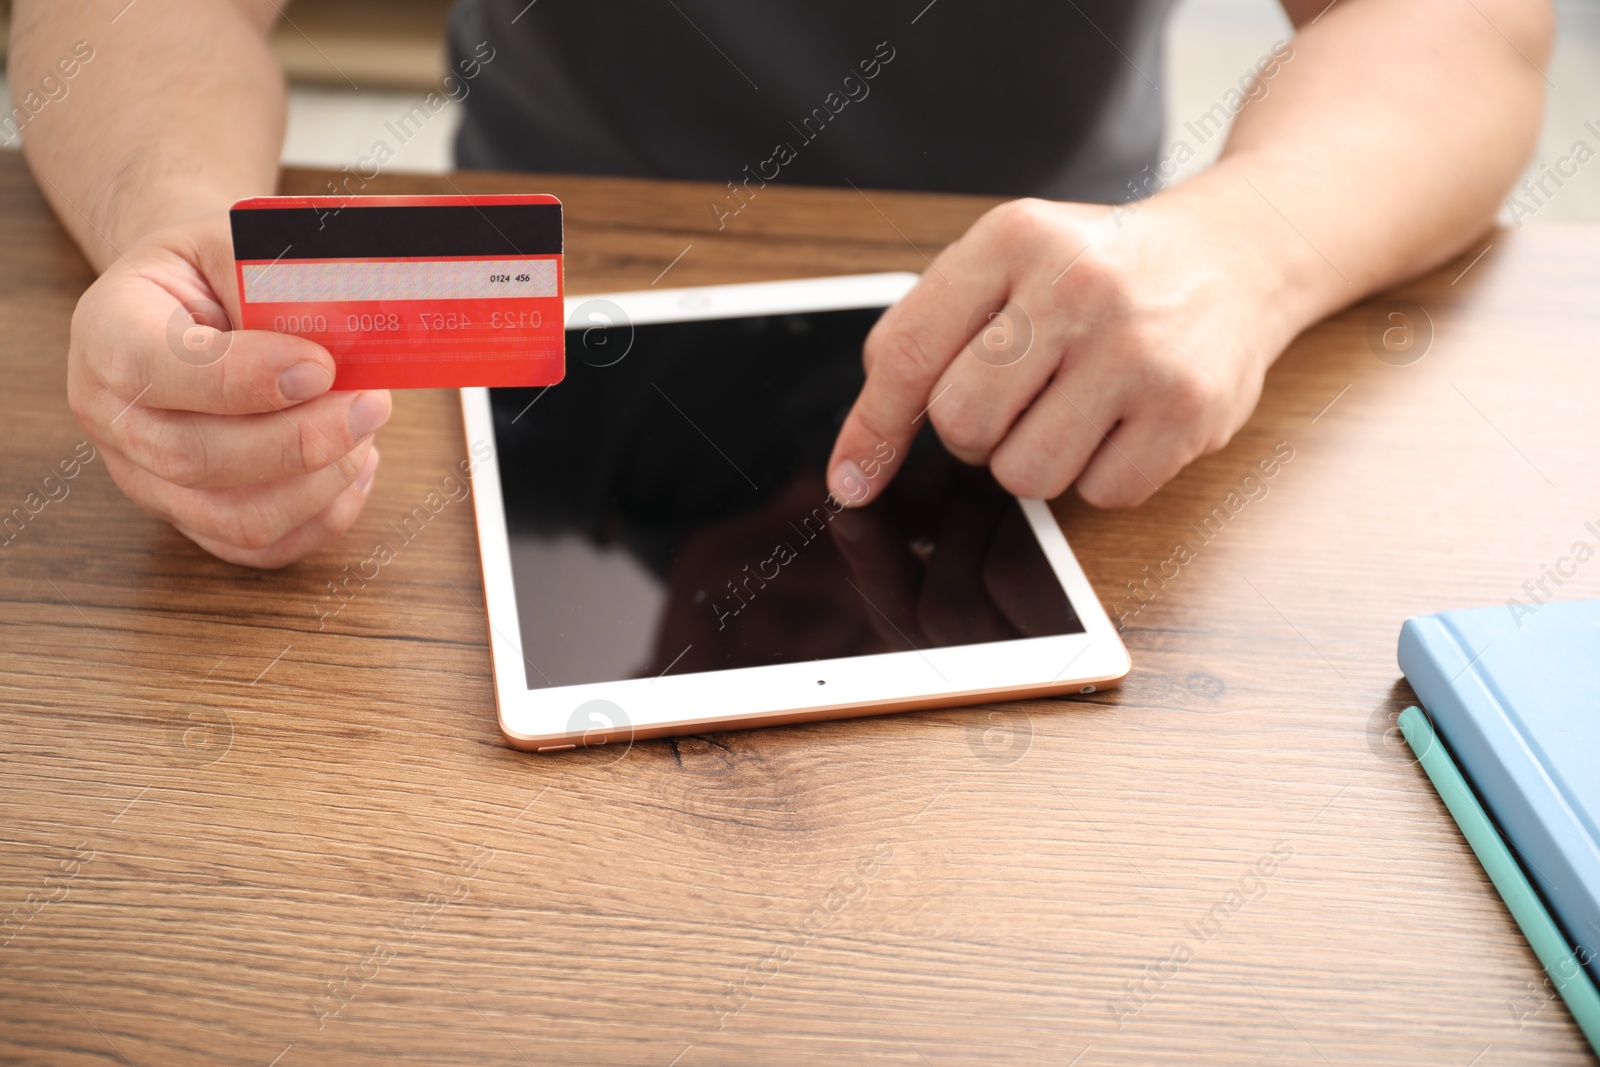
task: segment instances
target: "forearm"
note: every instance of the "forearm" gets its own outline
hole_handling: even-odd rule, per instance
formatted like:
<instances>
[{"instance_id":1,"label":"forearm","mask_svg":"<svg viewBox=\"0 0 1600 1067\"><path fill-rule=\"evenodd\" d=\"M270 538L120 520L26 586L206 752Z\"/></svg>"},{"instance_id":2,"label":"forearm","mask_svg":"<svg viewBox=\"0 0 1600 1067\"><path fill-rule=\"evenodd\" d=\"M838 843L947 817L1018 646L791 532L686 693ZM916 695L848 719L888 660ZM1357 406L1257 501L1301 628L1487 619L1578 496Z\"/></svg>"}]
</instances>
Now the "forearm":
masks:
<instances>
[{"instance_id":1,"label":"forearm","mask_svg":"<svg viewBox=\"0 0 1600 1067\"><path fill-rule=\"evenodd\" d=\"M1501 201L1528 159L1538 134L1553 16L1545 0L1340 0L1312 21L1325 0L1285 4L1303 25L1293 42L1294 53L1257 98L1240 110L1220 161L1211 170L1165 194L1174 202L1225 213L1275 278L1264 279L1291 335L1335 310L1438 264L1459 252L1490 224Z\"/></svg>"},{"instance_id":2,"label":"forearm","mask_svg":"<svg viewBox=\"0 0 1600 1067\"><path fill-rule=\"evenodd\" d=\"M262 0L88 0L69 4L56 0L17 0L10 54L11 85L18 95L50 76L61 78L56 63L82 41L94 52L70 82L70 91L32 116L22 130L24 153L52 207L97 269L104 269L122 250L153 230L227 208L236 198L273 191L285 120L286 98L282 76L265 41L276 11Z\"/></svg>"}]
</instances>

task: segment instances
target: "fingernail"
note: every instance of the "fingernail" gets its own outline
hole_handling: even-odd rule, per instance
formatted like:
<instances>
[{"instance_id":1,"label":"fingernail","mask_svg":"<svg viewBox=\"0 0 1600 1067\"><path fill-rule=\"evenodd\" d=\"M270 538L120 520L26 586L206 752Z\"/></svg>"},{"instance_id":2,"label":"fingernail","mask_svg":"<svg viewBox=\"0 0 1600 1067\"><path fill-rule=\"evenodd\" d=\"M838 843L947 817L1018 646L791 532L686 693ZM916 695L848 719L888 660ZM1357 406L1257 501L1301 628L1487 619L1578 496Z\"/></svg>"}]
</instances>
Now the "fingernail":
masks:
<instances>
[{"instance_id":1,"label":"fingernail","mask_svg":"<svg viewBox=\"0 0 1600 1067\"><path fill-rule=\"evenodd\" d=\"M314 362L300 362L282 372L278 380L278 390L290 402L300 402L320 395L326 392L332 384L332 378L324 367Z\"/></svg>"},{"instance_id":2,"label":"fingernail","mask_svg":"<svg viewBox=\"0 0 1600 1067\"><path fill-rule=\"evenodd\" d=\"M389 406L381 394L369 391L361 393L352 404L348 414L349 431L353 439L359 440L371 434L386 421L389 415Z\"/></svg>"},{"instance_id":3,"label":"fingernail","mask_svg":"<svg viewBox=\"0 0 1600 1067\"><path fill-rule=\"evenodd\" d=\"M377 448L373 446L361 470L352 484L357 491L364 492L368 490L373 481L379 461L379 453Z\"/></svg>"},{"instance_id":4,"label":"fingernail","mask_svg":"<svg viewBox=\"0 0 1600 1067\"><path fill-rule=\"evenodd\" d=\"M847 459L841 461L834 467L829 480L829 489L841 503L848 505L858 504L864 501L869 491L868 482L855 462Z\"/></svg>"}]
</instances>

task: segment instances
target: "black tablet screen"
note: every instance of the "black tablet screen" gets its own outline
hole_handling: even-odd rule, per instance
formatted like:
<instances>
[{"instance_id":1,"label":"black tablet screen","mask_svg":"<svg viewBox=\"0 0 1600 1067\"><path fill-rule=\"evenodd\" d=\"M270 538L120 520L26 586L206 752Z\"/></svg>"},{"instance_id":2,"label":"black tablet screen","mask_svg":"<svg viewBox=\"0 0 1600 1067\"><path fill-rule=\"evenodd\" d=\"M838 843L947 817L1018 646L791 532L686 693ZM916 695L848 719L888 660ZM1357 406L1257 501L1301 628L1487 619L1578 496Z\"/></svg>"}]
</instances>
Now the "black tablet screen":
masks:
<instances>
[{"instance_id":1,"label":"black tablet screen","mask_svg":"<svg viewBox=\"0 0 1600 1067\"><path fill-rule=\"evenodd\" d=\"M925 424L890 487L866 509L844 509L826 490L823 468L840 424L862 384L861 345L881 308L568 331L566 380L549 389L494 389L491 398L528 686L536 688L1084 632L1018 505L986 472L950 458Z\"/></svg>"}]
</instances>

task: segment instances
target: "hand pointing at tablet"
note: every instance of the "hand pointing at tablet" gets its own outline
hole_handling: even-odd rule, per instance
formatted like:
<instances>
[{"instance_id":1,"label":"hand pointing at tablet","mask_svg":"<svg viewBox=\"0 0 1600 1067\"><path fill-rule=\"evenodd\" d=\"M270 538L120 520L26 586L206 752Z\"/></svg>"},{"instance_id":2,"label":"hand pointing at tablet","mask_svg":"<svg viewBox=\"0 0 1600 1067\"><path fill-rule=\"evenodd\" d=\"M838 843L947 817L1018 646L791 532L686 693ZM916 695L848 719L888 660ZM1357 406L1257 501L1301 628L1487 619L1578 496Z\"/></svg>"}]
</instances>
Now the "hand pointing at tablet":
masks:
<instances>
[{"instance_id":1,"label":"hand pointing at tablet","mask_svg":"<svg viewBox=\"0 0 1600 1067\"><path fill-rule=\"evenodd\" d=\"M1051 497L1073 485L1089 504L1123 507L1144 501L1192 459L1222 447L1250 416L1269 365L1299 332L1325 316L1445 260L1478 241L1533 143L1552 22L1549 4L1462 5L1460 10L1404 1L1331 5L1322 0L1284 0L1298 31L1269 83L1265 73L1240 103L1219 161L1193 177L1160 188L1174 158L1144 169L1146 200L1116 207L1038 200L1014 200L992 210L930 264L917 287L883 317L865 344L866 384L842 429L827 467L830 490L857 506L882 492L923 420L930 421L950 450L970 463L987 463L1002 486L1022 496ZM1426 59L1411 42L1433 42Z\"/></svg>"},{"instance_id":2,"label":"hand pointing at tablet","mask_svg":"<svg viewBox=\"0 0 1600 1067\"><path fill-rule=\"evenodd\" d=\"M1201 217L1172 216L1155 203L1119 220L1105 207L1023 200L993 209L935 260L916 287L878 322L864 348L867 381L841 432L830 465L829 487L841 499L857 505L875 497L888 482L869 457L895 456L889 475L926 418L953 454L972 464L989 464L1000 485L1022 497L1054 497L1075 483L1085 500L1099 506L1137 505L1194 458L1223 446L1253 409L1268 362L1295 332L1292 323L1266 313L1267 290L1257 264Z\"/></svg>"}]
</instances>

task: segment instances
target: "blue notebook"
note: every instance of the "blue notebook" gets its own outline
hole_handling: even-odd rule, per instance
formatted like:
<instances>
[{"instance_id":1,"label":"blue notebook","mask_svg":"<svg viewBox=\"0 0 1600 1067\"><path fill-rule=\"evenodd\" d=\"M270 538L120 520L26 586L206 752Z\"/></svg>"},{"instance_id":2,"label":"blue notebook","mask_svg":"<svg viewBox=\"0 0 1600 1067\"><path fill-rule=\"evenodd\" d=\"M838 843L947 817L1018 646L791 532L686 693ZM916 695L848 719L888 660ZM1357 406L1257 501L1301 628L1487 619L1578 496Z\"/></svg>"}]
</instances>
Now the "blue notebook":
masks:
<instances>
[{"instance_id":1,"label":"blue notebook","mask_svg":"<svg viewBox=\"0 0 1600 1067\"><path fill-rule=\"evenodd\" d=\"M1592 976L1600 976L1600 732L1600 600L1458 610L1408 619L1401 631L1398 657L1400 666L1460 769Z\"/></svg>"}]
</instances>

